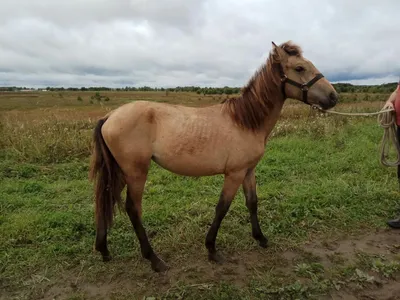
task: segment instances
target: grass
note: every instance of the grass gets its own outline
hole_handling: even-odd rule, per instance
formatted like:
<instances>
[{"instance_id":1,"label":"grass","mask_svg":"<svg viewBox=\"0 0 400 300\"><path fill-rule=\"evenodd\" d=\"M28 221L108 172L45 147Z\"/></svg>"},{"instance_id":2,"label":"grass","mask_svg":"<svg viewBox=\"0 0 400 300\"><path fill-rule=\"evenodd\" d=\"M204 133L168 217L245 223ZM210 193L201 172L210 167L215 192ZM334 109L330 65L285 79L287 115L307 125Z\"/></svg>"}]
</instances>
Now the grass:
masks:
<instances>
[{"instance_id":1,"label":"grass","mask_svg":"<svg viewBox=\"0 0 400 300\"><path fill-rule=\"evenodd\" d=\"M0 154L0 269L1 299L39 299L43 298L80 299L108 297L115 299L159 299L313 299L342 288L371 285L379 278L396 280L400 270L398 256L384 257L361 255L347 259L332 258L328 264L304 249L305 243L348 235L356 235L385 227L384 221L393 215L397 209L398 197L395 169L387 169L378 164L378 147L383 132L374 118L349 118L321 116L295 103L288 103L270 139L265 156L257 167L260 225L272 244L268 250L260 249L251 237L249 216L240 190L219 232L216 245L232 260L220 267L207 262L204 238L212 220L223 180L222 176L195 178L180 177L152 164L143 201L144 224L154 248L172 268L167 276L154 274L140 255L139 245L128 218L124 213L118 215L109 236L110 249L114 258L110 263L103 265L98 254L92 251L95 234L93 215L92 187L88 180L88 160L91 131L96 118L117 104L113 96L103 105L92 105L82 96L83 101L77 101L77 93L66 93L57 105L50 107L51 99L41 93L43 108L26 107L24 98L18 105L0 102L2 108ZM343 105L342 109L376 109L381 104L362 102L357 106L353 104ZM285 258L291 251L295 251L295 261ZM121 93L122 98L138 98Z\"/></svg>"}]
</instances>

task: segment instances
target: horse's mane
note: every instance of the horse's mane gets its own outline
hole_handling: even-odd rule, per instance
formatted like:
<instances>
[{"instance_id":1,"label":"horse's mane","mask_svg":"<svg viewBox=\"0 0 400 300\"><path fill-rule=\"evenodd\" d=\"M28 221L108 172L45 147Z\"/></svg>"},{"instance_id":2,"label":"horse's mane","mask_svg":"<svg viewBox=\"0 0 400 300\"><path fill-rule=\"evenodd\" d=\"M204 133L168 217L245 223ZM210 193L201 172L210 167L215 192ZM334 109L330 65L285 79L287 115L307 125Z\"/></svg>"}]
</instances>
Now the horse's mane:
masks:
<instances>
[{"instance_id":1,"label":"horse's mane","mask_svg":"<svg viewBox=\"0 0 400 300\"><path fill-rule=\"evenodd\" d=\"M277 67L280 62L279 56L276 50L270 52L267 62L258 69L241 91L241 96L234 98L230 98L223 101L223 110L228 112L235 123L244 128L252 130L259 129L264 123L266 117L273 108L276 100L280 95L280 75ZM302 56L302 52L301 48L289 41L278 46L291 56Z\"/></svg>"}]
</instances>

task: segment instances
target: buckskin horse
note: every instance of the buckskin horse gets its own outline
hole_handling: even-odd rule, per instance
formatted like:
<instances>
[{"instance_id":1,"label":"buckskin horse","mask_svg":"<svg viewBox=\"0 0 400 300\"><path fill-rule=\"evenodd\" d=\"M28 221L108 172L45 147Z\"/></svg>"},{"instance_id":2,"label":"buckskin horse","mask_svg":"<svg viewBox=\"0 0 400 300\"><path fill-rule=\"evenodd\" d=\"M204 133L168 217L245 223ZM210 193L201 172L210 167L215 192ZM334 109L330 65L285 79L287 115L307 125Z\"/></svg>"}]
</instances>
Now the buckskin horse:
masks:
<instances>
[{"instance_id":1,"label":"buckskin horse","mask_svg":"<svg viewBox=\"0 0 400 300\"><path fill-rule=\"evenodd\" d=\"M309 105L316 105L326 110L337 105L338 95L334 88L309 60L303 57L302 49L297 45L289 41L277 46L274 42L266 62L260 67L242 90L240 96L225 100L219 104L198 108L162 103L139 101L122 105L99 120L94 130L93 153L91 162L90 179L95 181L95 204L96 232L95 249L100 252L104 262L111 259L107 244L107 231L112 224L116 204L122 205L121 192L127 186L125 208L140 244L142 256L150 261L152 269L157 272L165 271L169 268L158 256L152 248L142 223L142 197L151 160L165 169L180 175L197 177L224 174L224 182L218 203L215 209L215 216L204 241L210 261L221 262L222 258L216 249L215 243L219 227L241 185L245 196L246 205L249 211L252 235L261 247L267 247L268 239L262 232L258 221L255 170L258 163L263 156L267 139L278 119L286 98L299 100Z\"/></svg>"}]
</instances>

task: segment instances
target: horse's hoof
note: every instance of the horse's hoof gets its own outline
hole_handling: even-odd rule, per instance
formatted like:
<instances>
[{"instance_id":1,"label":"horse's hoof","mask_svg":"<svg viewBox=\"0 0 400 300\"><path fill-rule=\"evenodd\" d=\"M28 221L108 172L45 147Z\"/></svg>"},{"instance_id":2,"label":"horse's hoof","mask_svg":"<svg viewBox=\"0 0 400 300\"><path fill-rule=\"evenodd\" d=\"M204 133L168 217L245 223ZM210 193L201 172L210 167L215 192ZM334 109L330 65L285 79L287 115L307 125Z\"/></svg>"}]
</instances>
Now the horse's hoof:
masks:
<instances>
[{"instance_id":1,"label":"horse's hoof","mask_svg":"<svg viewBox=\"0 0 400 300\"><path fill-rule=\"evenodd\" d=\"M152 260L151 265L152 269L156 272L164 272L168 270L170 268L160 259L158 259L153 261Z\"/></svg>"},{"instance_id":2,"label":"horse's hoof","mask_svg":"<svg viewBox=\"0 0 400 300\"><path fill-rule=\"evenodd\" d=\"M103 262L107 262L111 260L112 258L112 256L110 255L103 255L102 258Z\"/></svg>"},{"instance_id":3,"label":"horse's hoof","mask_svg":"<svg viewBox=\"0 0 400 300\"><path fill-rule=\"evenodd\" d=\"M268 244L268 239L264 237L259 240L259 245L263 248L267 248Z\"/></svg>"},{"instance_id":4,"label":"horse's hoof","mask_svg":"<svg viewBox=\"0 0 400 300\"><path fill-rule=\"evenodd\" d=\"M220 252L212 252L214 253L209 253L208 256L209 260L214 262L218 264L222 264L224 261L224 260L223 256L218 253Z\"/></svg>"}]
</instances>

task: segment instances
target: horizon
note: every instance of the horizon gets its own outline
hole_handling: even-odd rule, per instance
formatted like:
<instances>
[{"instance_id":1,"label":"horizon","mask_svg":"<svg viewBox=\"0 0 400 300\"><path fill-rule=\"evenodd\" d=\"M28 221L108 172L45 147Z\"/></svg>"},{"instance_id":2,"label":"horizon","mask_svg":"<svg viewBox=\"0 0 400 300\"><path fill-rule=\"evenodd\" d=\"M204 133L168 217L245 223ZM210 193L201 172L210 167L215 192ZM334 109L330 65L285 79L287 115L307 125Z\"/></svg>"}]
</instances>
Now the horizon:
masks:
<instances>
[{"instance_id":1,"label":"horizon","mask_svg":"<svg viewBox=\"0 0 400 300\"><path fill-rule=\"evenodd\" d=\"M154 90L164 90L182 88L195 88L204 89L208 88L215 89L224 89L222 88L239 89L243 86L209 86L189 85L185 85L172 87L146 86L121 86L117 87L105 86L95 86L97 85L91 86L37 86L35 87L27 85L15 86L4 86L0 85L0 89L8 89L12 88L16 89L35 90L58 89L66 89L64 90L73 89L77 89L79 90L84 89L88 89L103 88L113 90L119 90L127 88L130 89L139 89L148 88ZM398 81L394 81L392 82L387 82L379 84L354 84L346 82L331 82L331 84L336 85L349 85L357 87L374 87L381 86L394 85L398 84Z\"/></svg>"}]
</instances>

